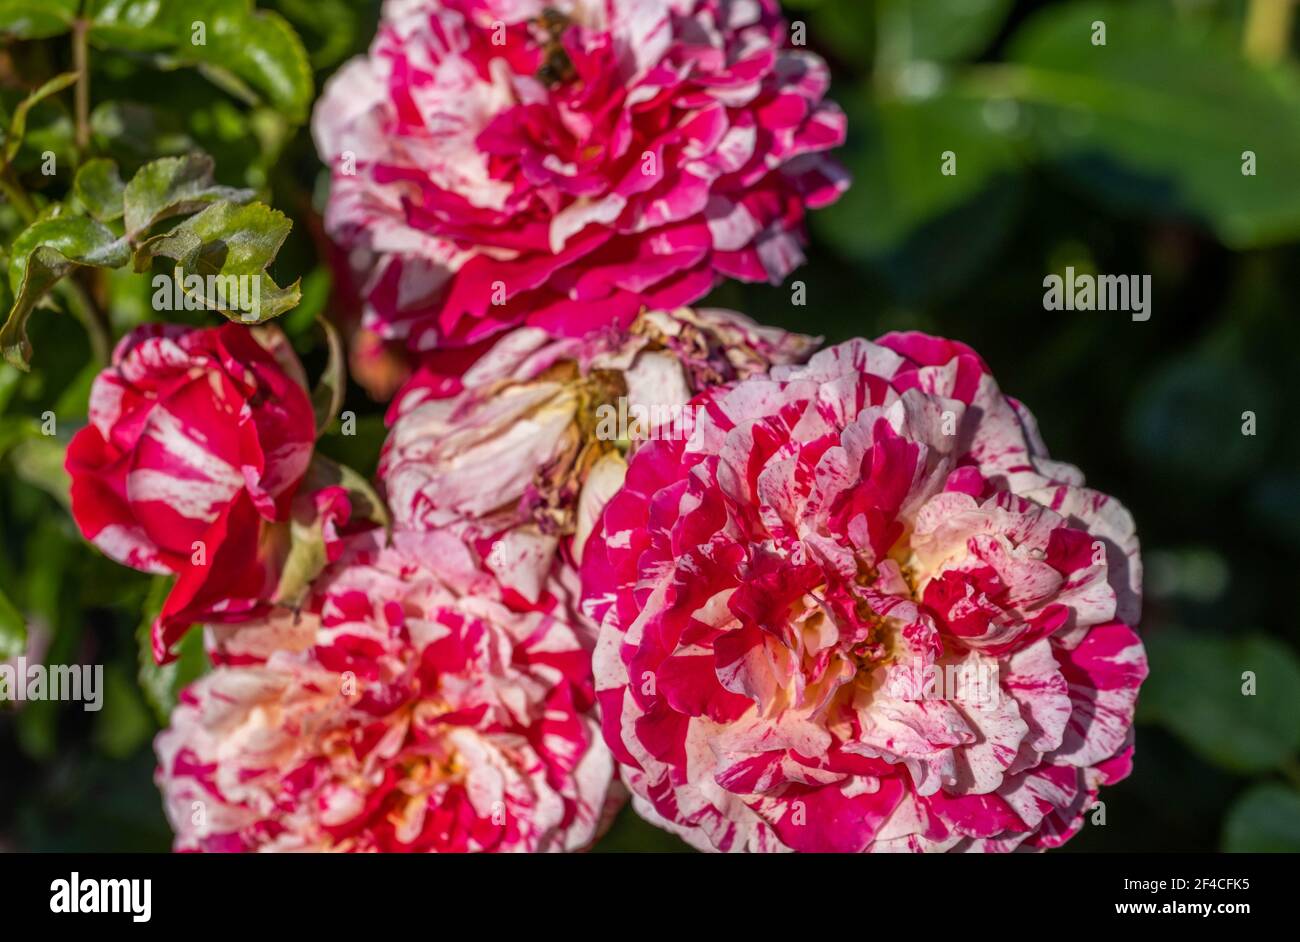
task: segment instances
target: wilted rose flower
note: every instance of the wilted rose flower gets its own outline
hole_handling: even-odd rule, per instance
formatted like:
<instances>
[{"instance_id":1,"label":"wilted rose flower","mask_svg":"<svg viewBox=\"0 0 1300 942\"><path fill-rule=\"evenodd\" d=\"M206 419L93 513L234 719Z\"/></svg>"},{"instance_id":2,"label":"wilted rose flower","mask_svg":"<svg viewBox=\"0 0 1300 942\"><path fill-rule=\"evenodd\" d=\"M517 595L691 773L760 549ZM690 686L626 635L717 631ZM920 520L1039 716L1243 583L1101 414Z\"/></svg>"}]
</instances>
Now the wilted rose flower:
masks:
<instances>
[{"instance_id":1,"label":"wilted rose flower","mask_svg":"<svg viewBox=\"0 0 1300 942\"><path fill-rule=\"evenodd\" d=\"M622 482L627 453L648 438L684 435L693 421L690 398L709 386L763 372L774 363L799 362L814 348L812 339L759 325L729 310L684 310L645 313L627 330L608 328L577 338L552 340L537 328L520 328L505 335L456 378L457 366L419 373L393 404L393 427L379 469L396 526L417 531L449 527L472 545L500 580L527 600L536 600L557 562L575 561L603 504Z\"/></svg>"},{"instance_id":2,"label":"wilted rose flower","mask_svg":"<svg viewBox=\"0 0 1300 942\"><path fill-rule=\"evenodd\" d=\"M153 629L154 657L167 660L171 646L192 622L241 619L260 610L275 590L286 541L268 537L263 524L286 521L312 457L315 421L301 365L279 330L230 324L204 329L152 324L138 328L118 343L110 365L96 378L91 392L88 425L73 436L67 454L73 516L85 537L116 561L145 572L179 576ZM333 523L348 518L347 497L339 488L308 495Z\"/></svg>"},{"instance_id":3,"label":"wilted rose flower","mask_svg":"<svg viewBox=\"0 0 1300 942\"><path fill-rule=\"evenodd\" d=\"M327 85L312 120L317 149L334 174L325 225L362 273L369 328L421 350L466 344L523 323L559 336L577 336L610 323L626 326L643 309L671 308L698 300L722 277L778 283L802 262L804 211L831 203L847 185L846 173L825 154L844 140L845 115L823 97L830 81L826 64L812 52L787 45L787 26L773 0L389 0L369 55L343 66Z\"/></svg>"},{"instance_id":4,"label":"wilted rose flower","mask_svg":"<svg viewBox=\"0 0 1300 942\"><path fill-rule=\"evenodd\" d=\"M221 629L219 666L184 691L169 728L156 738L157 776L179 851L573 851L591 845L617 806L612 790L613 764L592 713L590 658L560 608L550 611L510 607L464 546L448 534L398 534L388 549L377 532L351 537L342 559L315 584L311 601L296 618L280 610L264 623Z\"/></svg>"},{"instance_id":5,"label":"wilted rose flower","mask_svg":"<svg viewBox=\"0 0 1300 942\"><path fill-rule=\"evenodd\" d=\"M1050 460L1027 409L1001 394L981 358L964 345L916 334L891 334L874 343L856 340L817 353L806 366L787 367L701 395L700 422L690 440L649 442L631 459L625 486L609 503L583 560L584 608L601 626L593 665L605 732L640 814L702 849L766 851L998 851L1057 847L1080 828L1100 786L1123 778L1131 767L1133 706L1147 663L1133 628L1139 616L1140 565L1132 518L1116 501L1086 488L1076 468Z\"/></svg>"}]
</instances>

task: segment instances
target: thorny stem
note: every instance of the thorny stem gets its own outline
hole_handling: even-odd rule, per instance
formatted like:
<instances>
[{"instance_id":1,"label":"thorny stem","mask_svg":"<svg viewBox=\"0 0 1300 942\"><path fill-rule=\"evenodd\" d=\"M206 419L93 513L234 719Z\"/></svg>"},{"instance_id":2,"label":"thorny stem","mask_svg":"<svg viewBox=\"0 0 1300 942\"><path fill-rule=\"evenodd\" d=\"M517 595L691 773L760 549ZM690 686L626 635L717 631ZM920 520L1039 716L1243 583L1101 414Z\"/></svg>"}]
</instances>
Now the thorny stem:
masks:
<instances>
[{"instance_id":1,"label":"thorny stem","mask_svg":"<svg viewBox=\"0 0 1300 942\"><path fill-rule=\"evenodd\" d=\"M35 220L37 213L37 208L21 185L14 176L11 167L5 167L0 173L0 191L23 219L24 224L28 225Z\"/></svg>"},{"instance_id":2,"label":"thorny stem","mask_svg":"<svg viewBox=\"0 0 1300 942\"><path fill-rule=\"evenodd\" d=\"M59 289L71 314L79 320L86 331L94 358L97 364L104 366L109 362L111 342L110 328L106 318L81 280L77 277L78 273L74 273L59 284Z\"/></svg>"},{"instance_id":3,"label":"thorny stem","mask_svg":"<svg viewBox=\"0 0 1300 942\"><path fill-rule=\"evenodd\" d=\"M72 35L74 63L78 76L75 86L75 141L78 152L83 154L88 150L90 143L89 106L89 90L90 77L88 58L88 39L89 21L79 18L74 23Z\"/></svg>"},{"instance_id":4,"label":"thorny stem","mask_svg":"<svg viewBox=\"0 0 1300 942\"><path fill-rule=\"evenodd\" d=\"M109 361L111 342L111 327L77 272L59 283L57 290L70 312L83 326L86 331L94 360L101 365L106 365ZM89 21L82 19L74 21L72 37L75 68L79 74L75 87L75 141L78 153L84 155L90 145L88 42ZM0 172L0 191L28 225L36 220L38 209L13 173L12 167L5 166Z\"/></svg>"}]
</instances>

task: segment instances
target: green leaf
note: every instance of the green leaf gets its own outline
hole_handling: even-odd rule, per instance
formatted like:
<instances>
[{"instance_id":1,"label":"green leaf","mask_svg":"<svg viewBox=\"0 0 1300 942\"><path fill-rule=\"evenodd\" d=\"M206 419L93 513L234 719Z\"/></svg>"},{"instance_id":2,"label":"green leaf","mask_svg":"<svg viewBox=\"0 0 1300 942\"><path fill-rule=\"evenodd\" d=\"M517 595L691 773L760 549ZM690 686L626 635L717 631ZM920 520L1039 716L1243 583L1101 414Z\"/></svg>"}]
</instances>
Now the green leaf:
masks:
<instances>
[{"instance_id":1,"label":"green leaf","mask_svg":"<svg viewBox=\"0 0 1300 942\"><path fill-rule=\"evenodd\" d=\"M75 123L69 107L71 96L56 95L45 98L28 109L21 139L9 136L7 117L0 117L0 127L5 128L3 136L17 142L17 150L9 165L20 178L30 174L41 173L41 183L52 182L47 175L52 168L58 176L66 176L64 168L75 168L77 160L75 144ZM5 116L12 115L23 103L26 96L19 96L9 89L0 89L0 101ZM0 163L6 162L4 148L0 148ZM49 154L54 155L54 166L50 167Z\"/></svg>"},{"instance_id":2,"label":"green leaf","mask_svg":"<svg viewBox=\"0 0 1300 942\"><path fill-rule=\"evenodd\" d=\"M112 100L97 105L91 113L90 121L95 150L112 153L126 164L134 166L163 155L179 155L195 149L195 141L186 131L178 116L168 111L136 102Z\"/></svg>"},{"instance_id":3,"label":"green leaf","mask_svg":"<svg viewBox=\"0 0 1300 942\"><path fill-rule=\"evenodd\" d=\"M67 72L54 77L35 90L16 106L6 133L4 152L4 165L11 163L17 154L25 135L28 114L33 107L53 95L75 83L79 76L79 72Z\"/></svg>"},{"instance_id":4,"label":"green leaf","mask_svg":"<svg viewBox=\"0 0 1300 942\"><path fill-rule=\"evenodd\" d=\"M39 39L53 37L69 31L76 16L80 0L0 0L0 33L7 33L21 39Z\"/></svg>"},{"instance_id":5,"label":"green leaf","mask_svg":"<svg viewBox=\"0 0 1300 942\"><path fill-rule=\"evenodd\" d=\"M337 425L318 440L316 446L316 453L367 475L375 474L383 445L389 434L382 415L366 414L356 414L354 427L348 430L353 434L343 435L341 427Z\"/></svg>"},{"instance_id":6,"label":"green leaf","mask_svg":"<svg viewBox=\"0 0 1300 942\"><path fill-rule=\"evenodd\" d=\"M185 3L151 3L144 0L95 0L91 7L92 25L90 36L95 44L161 54L163 66L198 66L211 79L242 98L254 91L296 124L305 121L314 90L310 61L299 37L282 17L270 11L255 11L248 0L189 0Z\"/></svg>"},{"instance_id":7,"label":"green leaf","mask_svg":"<svg viewBox=\"0 0 1300 942\"><path fill-rule=\"evenodd\" d=\"M27 638L26 619L5 594L0 589L0 660L16 657L26 650Z\"/></svg>"},{"instance_id":8,"label":"green leaf","mask_svg":"<svg viewBox=\"0 0 1300 942\"><path fill-rule=\"evenodd\" d=\"M958 3L941 3L912 0L880 0L879 7L882 59L892 63L919 61L954 61L982 51L995 37L1011 6L1010 0L964 0Z\"/></svg>"},{"instance_id":9,"label":"green leaf","mask_svg":"<svg viewBox=\"0 0 1300 942\"><path fill-rule=\"evenodd\" d=\"M388 511L367 480L354 470L334 462L318 454L314 456L293 503L291 519L287 526L287 535L281 531L280 536L287 537L288 547L279 582L273 597L275 603L291 607L298 606L306 596L311 584L329 563L324 530L324 522L317 510L313 496L323 487L342 486L347 490L353 519L368 519L389 528Z\"/></svg>"},{"instance_id":10,"label":"green leaf","mask_svg":"<svg viewBox=\"0 0 1300 942\"><path fill-rule=\"evenodd\" d=\"M70 508L70 478L65 469L66 445L55 437L41 436L21 442L12 449L10 460L17 478L47 493L61 503L65 509Z\"/></svg>"},{"instance_id":11,"label":"green leaf","mask_svg":"<svg viewBox=\"0 0 1300 942\"><path fill-rule=\"evenodd\" d=\"M151 303L153 291L148 280L141 278L128 266L123 268L108 270L103 287L106 293L105 308L114 334L123 335L144 323L154 319L157 315Z\"/></svg>"},{"instance_id":12,"label":"green leaf","mask_svg":"<svg viewBox=\"0 0 1300 942\"><path fill-rule=\"evenodd\" d=\"M220 200L236 203L248 202L253 196L251 191L215 185L213 176L214 168L212 157L197 153L179 157L168 157L153 161L142 167L124 188L124 218L127 238L133 242L160 221L174 216L194 213Z\"/></svg>"},{"instance_id":13,"label":"green leaf","mask_svg":"<svg viewBox=\"0 0 1300 942\"><path fill-rule=\"evenodd\" d=\"M6 321L0 331L0 348L9 362L23 370L28 370L32 352L26 329L27 322L34 307L59 280L78 266L109 268L122 266L130 260L130 251L126 242L100 223L87 217L64 216L38 221L26 229L14 240L9 267L9 281L15 299Z\"/></svg>"},{"instance_id":14,"label":"green leaf","mask_svg":"<svg viewBox=\"0 0 1300 942\"><path fill-rule=\"evenodd\" d=\"M171 588L171 577L157 575L151 582L143 609L143 615L136 629L136 637L138 656L138 681L145 698L154 711L160 724L166 725L181 690L208 670L209 664L204 648L202 631L186 631L176 646L177 659L161 667L155 663L152 652L152 626Z\"/></svg>"},{"instance_id":15,"label":"green leaf","mask_svg":"<svg viewBox=\"0 0 1300 942\"><path fill-rule=\"evenodd\" d=\"M853 184L837 202L811 217L813 226L845 259L878 267L900 294L910 299L948 291L976 269L999 244L999 237L1019 204L1017 177L1019 156L1014 125L1003 122L998 106L975 97L946 93L928 99L870 101L864 98L849 103L849 142L839 156L853 175ZM969 238L973 222L982 228L981 239ZM945 176L946 151L956 172Z\"/></svg>"},{"instance_id":16,"label":"green leaf","mask_svg":"<svg viewBox=\"0 0 1300 942\"><path fill-rule=\"evenodd\" d=\"M1254 786L1238 799L1229 811L1224 824L1222 845L1223 851L1235 853L1300 853L1300 793L1275 783L1262 783Z\"/></svg>"},{"instance_id":17,"label":"green leaf","mask_svg":"<svg viewBox=\"0 0 1300 942\"><path fill-rule=\"evenodd\" d=\"M1205 220L1227 245L1242 248L1286 241L1300 232L1300 189L1294 185L1296 167L1300 165L1300 73L1292 63L1265 69L1244 61L1234 31L1172 15L1166 4L1089 2L1050 6L1024 26L1012 45L1011 58L1017 64L999 78L1032 108L1039 145L1070 175L1126 211L1138 207ZM1106 23L1106 45L1092 45L1093 21ZM1242 173L1245 151L1256 154L1256 175Z\"/></svg>"},{"instance_id":18,"label":"green leaf","mask_svg":"<svg viewBox=\"0 0 1300 942\"><path fill-rule=\"evenodd\" d=\"M28 416L0 416L0 460L11 450L22 442L35 437L41 434L41 424L36 418Z\"/></svg>"},{"instance_id":19,"label":"green leaf","mask_svg":"<svg viewBox=\"0 0 1300 942\"><path fill-rule=\"evenodd\" d=\"M5 411L8 407L24 378L22 373L8 364L0 362L0 412ZM0 297L6 293L7 287L0 278Z\"/></svg>"},{"instance_id":20,"label":"green leaf","mask_svg":"<svg viewBox=\"0 0 1300 942\"><path fill-rule=\"evenodd\" d=\"M292 121L301 124L306 120L314 89L310 61L299 37L282 17L267 11L241 18L214 18L208 47L190 47L207 66L228 70L253 87Z\"/></svg>"},{"instance_id":21,"label":"green leaf","mask_svg":"<svg viewBox=\"0 0 1300 942\"><path fill-rule=\"evenodd\" d=\"M125 189L115 162L102 158L96 158L86 162L79 168L74 181L74 191L77 198L89 214L100 222L108 222L122 217L124 210L123 202Z\"/></svg>"},{"instance_id":22,"label":"green leaf","mask_svg":"<svg viewBox=\"0 0 1300 942\"><path fill-rule=\"evenodd\" d=\"M308 33L316 40L309 52L312 67L318 70L330 68L342 62L353 50L358 36L362 11L350 0L279 0L276 6L298 31Z\"/></svg>"},{"instance_id":23,"label":"green leaf","mask_svg":"<svg viewBox=\"0 0 1300 942\"><path fill-rule=\"evenodd\" d=\"M84 364L81 370L63 389L55 403L54 412L60 422L75 420L84 422L88 417L90 395L94 382L100 374L100 365L92 360Z\"/></svg>"},{"instance_id":24,"label":"green leaf","mask_svg":"<svg viewBox=\"0 0 1300 942\"><path fill-rule=\"evenodd\" d=\"M805 43L813 40L833 55L844 60L867 64L871 62L877 50L877 20L875 3L850 0L785 0L784 6L790 14L793 41L798 38L793 31L800 22L806 25Z\"/></svg>"},{"instance_id":25,"label":"green leaf","mask_svg":"<svg viewBox=\"0 0 1300 942\"><path fill-rule=\"evenodd\" d=\"M330 486L342 486L348 491L351 504L352 520L365 519L391 530L391 521L388 509L367 478L356 470L319 454L315 454L300 489L309 493Z\"/></svg>"},{"instance_id":26,"label":"green leaf","mask_svg":"<svg viewBox=\"0 0 1300 942\"><path fill-rule=\"evenodd\" d=\"M299 281L281 289L266 272L293 225L284 214L259 202L240 205L223 200L216 203L167 232L145 242L135 253L136 271L144 271L155 257L171 258L176 262L176 276L183 279L182 288L201 307L220 312L232 320L248 324L263 323L294 307L301 297ZM231 291L214 280L231 276L256 279L250 290L257 292L242 308ZM197 274L202 283L191 283Z\"/></svg>"},{"instance_id":27,"label":"green leaf","mask_svg":"<svg viewBox=\"0 0 1300 942\"><path fill-rule=\"evenodd\" d=\"M168 29L162 15L163 2L159 0L90 0L89 13L91 24L90 39L97 44L135 52L159 52L174 46L177 41L172 30ZM186 2L185 7L193 6Z\"/></svg>"},{"instance_id":28,"label":"green leaf","mask_svg":"<svg viewBox=\"0 0 1300 942\"><path fill-rule=\"evenodd\" d=\"M1292 757L1300 743L1300 667L1289 647L1267 636L1234 637L1193 633L1176 627L1151 633L1145 638L1151 671L1139 698L1138 719L1163 725L1203 758L1232 772L1253 773L1274 769ZM1255 694L1243 693L1246 671L1254 674Z\"/></svg>"},{"instance_id":29,"label":"green leaf","mask_svg":"<svg viewBox=\"0 0 1300 942\"><path fill-rule=\"evenodd\" d=\"M295 608L303 602L312 583L329 563L322 524L311 513L301 520L296 513L288 525L289 548L285 556L280 578L271 600L277 604Z\"/></svg>"},{"instance_id":30,"label":"green leaf","mask_svg":"<svg viewBox=\"0 0 1300 942\"><path fill-rule=\"evenodd\" d=\"M346 358L340 333L330 321L322 316L318 320L326 336L329 352L326 367L312 394L312 399L316 422L317 436L323 435L342 407L347 383Z\"/></svg>"},{"instance_id":31,"label":"green leaf","mask_svg":"<svg viewBox=\"0 0 1300 942\"><path fill-rule=\"evenodd\" d=\"M308 352L315 348L316 338L313 330L318 320L324 316L332 294L333 279L330 270L325 265L317 265L302 278L302 298L298 306L282 319L280 326L293 339L300 352Z\"/></svg>"}]
</instances>

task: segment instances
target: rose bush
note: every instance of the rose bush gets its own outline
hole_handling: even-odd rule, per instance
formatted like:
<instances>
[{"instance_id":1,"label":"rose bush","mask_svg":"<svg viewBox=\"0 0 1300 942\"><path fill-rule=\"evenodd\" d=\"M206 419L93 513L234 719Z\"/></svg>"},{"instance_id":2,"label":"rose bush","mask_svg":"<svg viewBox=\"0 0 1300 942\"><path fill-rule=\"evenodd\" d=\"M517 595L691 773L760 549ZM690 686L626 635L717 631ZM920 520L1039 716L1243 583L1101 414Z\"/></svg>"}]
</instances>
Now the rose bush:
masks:
<instances>
[{"instance_id":1,"label":"rose bush","mask_svg":"<svg viewBox=\"0 0 1300 942\"><path fill-rule=\"evenodd\" d=\"M1226 335L1201 312L1196 343L1116 344L1123 317L1019 321L1013 312L1038 307L1039 257L1107 256L1051 211L1024 228L1016 205L1062 202L1040 164L1062 156L1011 105L929 93L1049 64L1090 82L1115 63L1069 58L1094 17L1070 4L917 18L893 4L804 0L788 26L776 0L383 0L214 4L198 21L168 4L60 3L0 16L6 59L0 198L7 310L0 327L0 667L104 666L103 711L80 717L80 703L0 712L7 765L24 771L1 806L0 845L34 849L78 839L158 846L149 807L122 808L112 829L57 798L72 771L86 793L115 795L157 725L158 776L180 850L582 850L598 837L626 779L645 822L626 817L608 848L676 846L657 825L706 850L1043 850L1070 839L1103 787L1127 774L1145 649L1137 637L1142 568L1130 516L1047 453L1027 409L1001 393L981 358L961 343L910 333L847 343L808 361L819 342L695 304L730 304L843 338L896 317L987 337L1037 400L1066 384L1091 415L1052 414L1053 433L1143 505L1161 616L1192 622L1281 579L1288 491L1269 423L1269 321L1258 310ZM1144 715L1192 751L1172 767L1276 776L1296 747L1286 693L1300 683L1288 647L1258 633L1209 638L1155 618L1150 642L1162 683L1144 686ZM1195 268L1197 296L1218 297L1241 249L1285 237L1264 173L1257 207L1199 188L1195 236L1156 244L1165 280ZM1203 841L1140 809L1163 798L1158 774L1127 793L1096 845L1139 847ZM1223 74L1257 71L1259 50L1187 35L1152 89L1201 59ZM1258 808L1286 812L1276 793L1247 790L1222 822L1225 848L1272 845ZM954 121L972 141L1027 158L952 189ZM1106 23L1131 60L1171 23L1112 10ZM1142 178L1158 185L1194 178L1196 148L1164 148ZM1214 517L1168 513L1169 481L1194 505L1224 504ZM1259 697L1240 697L1213 679L1260 670ZM1255 87L1250 106L1276 126L1286 103ZM894 173L921 153L943 154L943 173ZM818 221L818 250L803 258L809 211ZM787 304L771 288L803 264ZM1275 551L1233 556L1243 534ZM1110 141L1103 108L1080 123ZM1137 279L1123 307L1149 312ZM1106 177L1133 157L1110 146ZM998 251L1029 233L1030 252ZM972 211L989 223L968 238Z\"/></svg>"},{"instance_id":2,"label":"rose bush","mask_svg":"<svg viewBox=\"0 0 1300 942\"><path fill-rule=\"evenodd\" d=\"M448 534L399 534L388 548L380 530L349 538L343 557L316 582L310 601L297 616L281 610L262 620L216 629L214 658L220 665L185 691L169 728L157 737L158 778L179 850L302 850L435 852L579 850L591 844L618 804L612 761L594 718L589 655L567 620L564 607L522 609L509 605L466 547Z\"/></svg>"},{"instance_id":3,"label":"rose bush","mask_svg":"<svg viewBox=\"0 0 1300 942\"><path fill-rule=\"evenodd\" d=\"M265 610L275 592L287 546L287 533L266 526L288 521L296 493L311 461L316 428L302 367L281 333L273 328L253 330L238 324L202 329L152 324L138 328L119 342L110 367L97 376L91 393L88 424L70 441L65 465L71 477L71 511L84 536L116 561L144 572L178 575L153 629L153 653L160 662L169 658L172 645L192 622L240 620ZM348 499L341 491L324 489L310 496L332 528L348 517Z\"/></svg>"},{"instance_id":4,"label":"rose bush","mask_svg":"<svg viewBox=\"0 0 1300 942\"><path fill-rule=\"evenodd\" d=\"M1146 670L1143 647L1132 629L1139 615L1141 569L1132 518L1117 502L1086 487L1076 468L1050 460L1027 409L1001 393L983 361L965 345L917 334L890 334L875 343L857 340L815 354L806 366L791 366L702 393L699 423L689 439L649 442L632 458L623 490L611 499L583 560L584 608L601 626L594 666L605 734L641 814L703 849L766 851L1004 850L1056 847L1077 831L1099 788L1129 773L1134 700Z\"/></svg>"},{"instance_id":5,"label":"rose bush","mask_svg":"<svg viewBox=\"0 0 1300 942\"><path fill-rule=\"evenodd\" d=\"M366 303L367 327L419 349L466 344L523 323L556 335L577 336L612 322L625 327L644 308L671 308L700 299L722 276L778 283L802 261L804 210L831 203L848 183L844 171L825 154L844 140L845 118L824 96L830 77L822 59L789 44L776 0L648 0L389 0L369 55L344 66L328 84L314 112L313 129L318 151L334 172L326 228L349 251Z\"/></svg>"}]
</instances>

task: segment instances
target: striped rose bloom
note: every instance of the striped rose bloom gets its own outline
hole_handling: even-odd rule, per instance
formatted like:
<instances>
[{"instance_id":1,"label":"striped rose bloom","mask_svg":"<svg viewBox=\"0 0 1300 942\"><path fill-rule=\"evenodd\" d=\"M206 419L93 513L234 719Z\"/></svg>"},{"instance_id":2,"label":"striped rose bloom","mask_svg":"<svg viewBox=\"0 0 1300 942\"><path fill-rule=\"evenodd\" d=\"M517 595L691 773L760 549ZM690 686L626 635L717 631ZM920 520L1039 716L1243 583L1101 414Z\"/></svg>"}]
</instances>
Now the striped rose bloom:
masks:
<instances>
[{"instance_id":1,"label":"striped rose bloom","mask_svg":"<svg viewBox=\"0 0 1300 942\"><path fill-rule=\"evenodd\" d=\"M685 434L691 418L690 398L710 386L762 373L775 363L801 362L816 345L811 338L760 325L735 312L713 309L645 312L628 329L602 328L578 338L553 339L538 328L519 328L504 335L468 366L460 351L436 352L400 394L389 413L393 426L378 470L396 526L413 530L452 529L474 548L506 587L533 601L554 572L562 569L576 583L573 566L605 501L621 484L628 456L647 438Z\"/></svg>"},{"instance_id":2,"label":"striped rose bloom","mask_svg":"<svg viewBox=\"0 0 1300 942\"><path fill-rule=\"evenodd\" d=\"M342 558L318 579L308 603L296 618L279 611L263 621L214 629L218 667L185 690L168 728L156 739L157 775L178 851L510 852L577 851L592 844L619 805L613 763L595 720L589 651L569 624L563 604L521 607L508 603L465 546L449 534L397 533L390 548L377 531L349 538Z\"/></svg>"},{"instance_id":3,"label":"striped rose bloom","mask_svg":"<svg viewBox=\"0 0 1300 942\"><path fill-rule=\"evenodd\" d=\"M1126 777L1131 766L1133 711L1147 663L1137 634L1142 569L1132 517L1115 500L1086 487L1077 468L1049 459L1030 412L1000 392L984 361L963 344L917 334L891 334L874 343L858 339L820 352L804 364L704 393L700 423L689 440L650 442L631 459L624 488L611 499L583 557L584 608L601 626L593 664L605 732L640 814L702 849L726 851L1001 851L1058 847L1080 829L1100 787Z\"/></svg>"},{"instance_id":4,"label":"striped rose bloom","mask_svg":"<svg viewBox=\"0 0 1300 942\"><path fill-rule=\"evenodd\" d=\"M325 222L361 281L366 327L418 350L467 345L522 324L556 336L574 336L611 323L626 326L643 310L693 304L723 278L779 283L803 262L805 212L834 202L848 184L846 172L827 155L845 139L845 116L825 95L831 79L825 61L795 44L774 0L390 0L368 54L342 67L326 86L313 116L313 139L333 175Z\"/></svg>"},{"instance_id":5,"label":"striped rose bloom","mask_svg":"<svg viewBox=\"0 0 1300 942\"><path fill-rule=\"evenodd\" d=\"M154 656L161 662L170 659L171 646L192 622L237 620L261 609L275 588L281 540L267 538L263 524L287 521L292 500L311 460L316 427L301 365L279 330L230 324L204 329L152 324L137 328L117 345L110 365L94 380L87 424L70 442L65 463L71 478L72 513L84 536L114 560L147 573L175 573L178 577L153 629ZM347 517L347 496L323 491L314 496L321 512L334 520Z\"/></svg>"}]
</instances>

